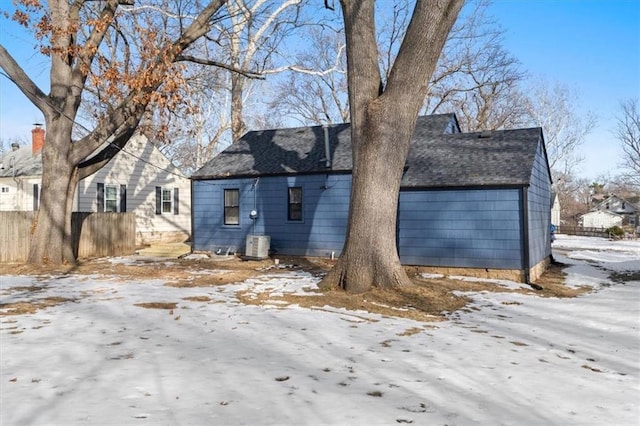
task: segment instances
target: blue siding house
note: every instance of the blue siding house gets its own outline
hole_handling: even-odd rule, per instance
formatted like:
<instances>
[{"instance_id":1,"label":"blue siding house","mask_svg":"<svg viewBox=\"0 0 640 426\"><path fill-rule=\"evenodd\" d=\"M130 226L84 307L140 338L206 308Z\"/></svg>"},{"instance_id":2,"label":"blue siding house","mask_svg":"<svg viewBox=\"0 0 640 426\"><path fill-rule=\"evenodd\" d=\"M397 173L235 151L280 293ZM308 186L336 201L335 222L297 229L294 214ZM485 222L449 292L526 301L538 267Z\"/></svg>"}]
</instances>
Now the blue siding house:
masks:
<instances>
[{"instance_id":1,"label":"blue siding house","mask_svg":"<svg viewBox=\"0 0 640 426\"><path fill-rule=\"evenodd\" d=\"M535 128L461 134L454 114L442 114L418 117L401 186L397 231L398 253L403 264L420 266L428 270L476 274L514 279L526 282L534 281L546 268L551 256L550 228L551 178L541 128ZM244 253L247 235L269 235L271 252L286 255L323 256L339 256L344 244L350 195L352 160L349 124L249 132L192 175L192 230L194 251L229 252Z\"/></svg>"}]
</instances>

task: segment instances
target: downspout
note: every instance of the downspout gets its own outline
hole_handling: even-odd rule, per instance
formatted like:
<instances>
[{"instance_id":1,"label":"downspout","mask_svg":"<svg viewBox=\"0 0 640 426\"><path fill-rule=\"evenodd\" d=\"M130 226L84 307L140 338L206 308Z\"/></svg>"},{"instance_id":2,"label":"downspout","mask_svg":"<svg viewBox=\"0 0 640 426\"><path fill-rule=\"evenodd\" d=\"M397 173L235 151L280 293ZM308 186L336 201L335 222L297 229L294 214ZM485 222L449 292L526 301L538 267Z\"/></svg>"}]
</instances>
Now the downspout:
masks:
<instances>
[{"instance_id":1,"label":"downspout","mask_svg":"<svg viewBox=\"0 0 640 426\"><path fill-rule=\"evenodd\" d=\"M251 213L251 218L253 222L253 235L256 235L256 231L257 211L257 188L260 178L258 177L254 180L253 187L254 198L253 203L253 209Z\"/></svg>"},{"instance_id":2,"label":"downspout","mask_svg":"<svg viewBox=\"0 0 640 426\"><path fill-rule=\"evenodd\" d=\"M524 279L525 283L529 285L531 284L530 275L530 254L529 243L530 237L529 232L528 209L528 196L527 187L523 186L520 190L521 194L522 210L522 249L523 257Z\"/></svg>"}]
</instances>

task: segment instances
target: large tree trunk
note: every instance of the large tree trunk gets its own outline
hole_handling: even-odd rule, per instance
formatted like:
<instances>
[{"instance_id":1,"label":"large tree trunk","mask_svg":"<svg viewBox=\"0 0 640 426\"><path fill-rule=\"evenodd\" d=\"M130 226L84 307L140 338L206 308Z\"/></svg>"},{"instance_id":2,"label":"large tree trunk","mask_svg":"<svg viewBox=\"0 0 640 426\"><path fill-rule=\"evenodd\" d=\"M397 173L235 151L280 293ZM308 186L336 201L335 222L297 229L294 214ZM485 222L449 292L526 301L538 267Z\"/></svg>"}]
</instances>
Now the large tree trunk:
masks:
<instances>
[{"instance_id":1,"label":"large tree trunk","mask_svg":"<svg viewBox=\"0 0 640 426\"><path fill-rule=\"evenodd\" d=\"M383 89L380 70L378 65L373 1L341 0L345 25L353 163L350 209L345 246L338 262L320 284L324 287L341 287L350 292L364 292L375 286L390 288L410 285L411 281L401 265L396 245L396 225L400 184L418 112L426 95L428 81L434 70L444 43L464 0L418 0L401 46L388 78L387 87Z\"/></svg>"},{"instance_id":2,"label":"large tree trunk","mask_svg":"<svg viewBox=\"0 0 640 426\"><path fill-rule=\"evenodd\" d=\"M51 264L71 263L76 262L72 248L71 229L71 211L73 199L69 200L68 196L70 192L73 194L78 181L77 176L77 168L69 160L65 148L70 147L68 142L71 138L71 128L69 124L62 126L58 123L48 126L50 130L46 136L46 140L43 150L43 169L41 199L39 210L36 217L36 225L32 236L28 258L28 262L34 264L53 263Z\"/></svg>"},{"instance_id":3,"label":"large tree trunk","mask_svg":"<svg viewBox=\"0 0 640 426\"><path fill-rule=\"evenodd\" d=\"M339 286L351 292L358 293L369 290L372 285L383 287L402 287L412 283L400 263L397 249L396 234L399 189L404 165L409 147L409 142L414 124L403 121L389 121L386 117L388 112L381 108L371 108L366 115L363 138L368 142L359 146L357 155L360 161L353 172L349 222L345 247L337 264L324 281Z\"/></svg>"},{"instance_id":4,"label":"large tree trunk","mask_svg":"<svg viewBox=\"0 0 640 426\"><path fill-rule=\"evenodd\" d=\"M74 195L79 179L100 169L125 145L137 126L154 93L164 82L166 74L182 52L211 29L213 15L222 7L226 0L211 0L173 42L161 47L162 54L152 63L140 69L141 81L129 83L130 90L119 103L109 106L107 114L99 118L95 129L80 140L72 141L72 129L82 98L92 64L108 31L115 19L116 10L123 1L113 0L101 4L100 19L94 22L82 21L80 17L84 2L69 2L65 0L50 0L45 7L52 30L50 40L51 46L50 95L41 91L7 51L0 44L0 65L25 95L45 116L47 133L43 151L43 170L40 206L32 232L28 261L35 264L48 263L56 264L76 262L72 246L71 217ZM111 144L95 156L86 166L83 175L78 166L110 138ZM76 39L75 31L81 32L85 35ZM85 40L83 45L75 45L79 38Z\"/></svg>"}]
</instances>

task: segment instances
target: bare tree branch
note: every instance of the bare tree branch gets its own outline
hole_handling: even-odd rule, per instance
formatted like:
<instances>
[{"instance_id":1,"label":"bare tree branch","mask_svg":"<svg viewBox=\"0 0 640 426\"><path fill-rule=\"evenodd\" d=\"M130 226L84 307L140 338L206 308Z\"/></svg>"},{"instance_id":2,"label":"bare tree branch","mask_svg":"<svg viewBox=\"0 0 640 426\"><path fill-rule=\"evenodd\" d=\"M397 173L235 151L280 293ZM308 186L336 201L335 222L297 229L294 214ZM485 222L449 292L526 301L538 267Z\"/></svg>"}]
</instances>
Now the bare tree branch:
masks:
<instances>
[{"instance_id":1,"label":"bare tree branch","mask_svg":"<svg viewBox=\"0 0 640 426\"><path fill-rule=\"evenodd\" d=\"M146 84L131 92L109 115L103 117L91 134L73 144L71 160L78 163L91 154L103 144L122 126L127 127L136 127L142 117L148 101L141 100L143 96L153 92L164 82L162 77L167 70L171 63L175 62L181 52L209 30L209 22L214 13L224 4L226 0L214 0L206 6L192 23L176 41L172 43L164 55L158 57L150 69L153 78Z\"/></svg>"},{"instance_id":2,"label":"bare tree branch","mask_svg":"<svg viewBox=\"0 0 640 426\"><path fill-rule=\"evenodd\" d=\"M49 103L49 98L31 79L8 51L0 43L0 65L6 74L3 74L15 84L26 97L46 116L51 116L53 113L53 109Z\"/></svg>"},{"instance_id":3,"label":"bare tree branch","mask_svg":"<svg viewBox=\"0 0 640 426\"><path fill-rule=\"evenodd\" d=\"M594 115L590 113L583 115L578 113L579 99L577 94L561 83L550 85L545 80L537 80L531 89L525 104L531 125L532 124L543 128L550 168L556 173L561 172L565 174L570 174L573 167L581 161L578 150L584 139L595 127L596 119Z\"/></svg>"},{"instance_id":4,"label":"bare tree branch","mask_svg":"<svg viewBox=\"0 0 640 426\"><path fill-rule=\"evenodd\" d=\"M264 80L263 72L251 71L244 70L231 65L225 64L218 61L200 58L190 55L186 55L182 54L184 55L179 55L176 59L176 61L185 61L194 63L202 65L214 66L220 68L239 74L247 78L254 79L259 79Z\"/></svg>"},{"instance_id":5,"label":"bare tree branch","mask_svg":"<svg viewBox=\"0 0 640 426\"><path fill-rule=\"evenodd\" d=\"M638 99L629 99L621 102L618 113L615 133L621 144L624 155L623 160L623 167L627 170L626 177L635 185L640 186L640 107Z\"/></svg>"},{"instance_id":6,"label":"bare tree branch","mask_svg":"<svg viewBox=\"0 0 640 426\"><path fill-rule=\"evenodd\" d=\"M342 43L338 48L335 57L334 66L320 70L298 65L288 65L281 67L264 70L262 73L266 75L271 74L281 73L285 71L291 71L304 74L322 77L336 72L346 75L346 71L341 67L343 60L344 51L346 46Z\"/></svg>"},{"instance_id":7,"label":"bare tree branch","mask_svg":"<svg viewBox=\"0 0 640 426\"><path fill-rule=\"evenodd\" d=\"M278 82L275 90L277 94L270 103L270 108L277 109L281 115L294 118L304 125L316 125L338 123L349 121L349 106L347 96L345 44L343 32L330 30L326 31L320 28L313 28L309 33L309 38L306 44L314 47L297 55L292 61L300 65L284 67L293 69L285 78Z\"/></svg>"}]
</instances>

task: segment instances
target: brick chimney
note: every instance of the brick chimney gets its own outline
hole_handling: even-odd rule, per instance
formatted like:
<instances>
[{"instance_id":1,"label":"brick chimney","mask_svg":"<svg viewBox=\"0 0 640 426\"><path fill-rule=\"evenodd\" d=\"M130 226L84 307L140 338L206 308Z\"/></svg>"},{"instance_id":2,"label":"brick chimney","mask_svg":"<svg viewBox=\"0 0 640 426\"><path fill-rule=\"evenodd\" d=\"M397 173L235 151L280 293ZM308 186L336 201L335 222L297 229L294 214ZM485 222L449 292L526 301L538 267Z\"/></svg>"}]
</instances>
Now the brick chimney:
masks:
<instances>
[{"instance_id":1,"label":"brick chimney","mask_svg":"<svg viewBox=\"0 0 640 426\"><path fill-rule=\"evenodd\" d=\"M45 139L45 130L41 126L43 125L35 123L35 127L32 131L32 153L34 156L40 153L44 145Z\"/></svg>"}]
</instances>

